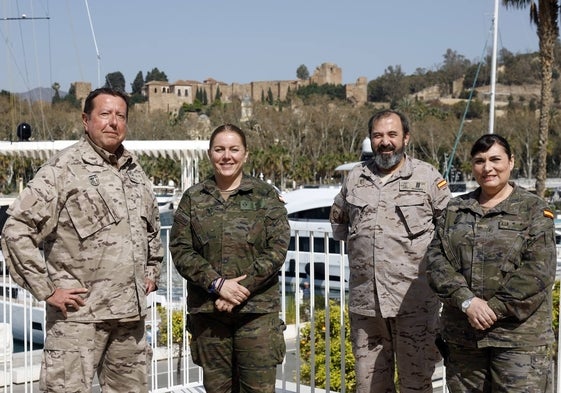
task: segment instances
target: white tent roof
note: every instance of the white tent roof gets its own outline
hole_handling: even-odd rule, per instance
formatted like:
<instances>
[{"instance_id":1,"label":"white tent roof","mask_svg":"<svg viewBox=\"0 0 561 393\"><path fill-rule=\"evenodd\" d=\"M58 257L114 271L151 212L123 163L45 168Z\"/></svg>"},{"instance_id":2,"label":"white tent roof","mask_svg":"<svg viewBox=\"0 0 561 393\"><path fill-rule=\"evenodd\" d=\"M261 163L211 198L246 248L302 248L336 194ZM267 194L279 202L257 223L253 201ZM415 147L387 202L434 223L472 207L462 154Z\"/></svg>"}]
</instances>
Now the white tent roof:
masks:
<instances>
[{"instance_id":1,"label":"white tent roof","mask_svg":"<svg viewBox=\"0 0 561 393\"><path fill-rule=\"evenodd\" d=\"M126 148L136 154L145 154L149 156L174 158L178 159L183 158L199 158L207 151L209 144L209 140L125 140L123 143ZM0 155L20 156L32 158L47 159L59 151L77 142L76 140L58 140L56 141L38 141L12 142L0 141Z\"/></svg>"},{"instance_id":2,"label":"white tent roof","mask_svg":"<svg viewBox=\"0 0 561 393\"><path fill-rule=\"evenodd\" d=\"M123 143L127 150L131 151L138 155L144 154L153 157L166 157L181 160L182 173L181 186L183 190L198 181L198 163L200 158L204 156L209 146L209 140L125 140ZM59 151L77 142L76 140L59 140L55 141L38 141L12 142L0 141L0 155L17 156L47 160Z\"/></svg>"}]
</instances>

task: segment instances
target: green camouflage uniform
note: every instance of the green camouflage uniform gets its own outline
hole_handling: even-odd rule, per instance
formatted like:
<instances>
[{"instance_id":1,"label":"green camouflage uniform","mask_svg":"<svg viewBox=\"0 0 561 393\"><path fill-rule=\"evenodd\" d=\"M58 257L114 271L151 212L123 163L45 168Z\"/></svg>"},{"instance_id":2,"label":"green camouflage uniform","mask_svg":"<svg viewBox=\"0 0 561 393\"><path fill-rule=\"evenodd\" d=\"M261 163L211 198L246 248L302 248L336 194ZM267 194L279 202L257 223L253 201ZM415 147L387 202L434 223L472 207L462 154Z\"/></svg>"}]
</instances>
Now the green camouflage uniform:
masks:
<instances>
[{"instance_id":1,"label":"green camouflage uniform","mask_svg":"<svg viewBox=\"0 0 561 393\"><path fill-rule=\"evenodd\" d=\"M424 162L406 156L404 164L384 182L371 160L353 168L347 177L341 191L335 198L330 217L335 239L348 241L350 272L349 293L349 305L353 351L356 360L357 392L394 392L394 364L397 364L400 392L432 392L432 375L439 357L434 343L438 324L439 302L426 281L422 259L434 232L436 218L445 207L451 194L445 181L434 167Z\"/></svg>"},{"instance_id":2,"label":"green camouflage uniform","mask_svg":"<svg viewBox=\"0 0 561 393\"><path fill-rule=\"evenodd\" d=\"M3 229L2 248L10 273L14 280L33 294L39 300L45 300L58 288L68 289L85 287L89 291L83 295L85 305L77 310L70 308L66 319L58 308L46 304L47 333L43 357L41 386L48 391L89 392L96 366L103 359L102 350L107 360L99 370L100 383L109 382L103 391L147 391L147 364L144 325L146 310L145 279L149 278L157 284L163 254L159 234L159 213L150 182L140 167L135 157L124 149L120 158L101 149L84 136L80 141L64 150L44 164L8 210L10 216ZM76 324L101 326L106 321L121 322L120 329L129 326L137 341L127 357L112 358L112 347L105 346L107 340L93 340L94 334L75 337ZM69 363L73 365L70 373L61 373ZM140 328L143 334L138 338ZM84 370L83 376L77 370Z\"/></svg>"},{"instance_id":3,"label":"green camouflage uniform","mask_svg":"<svg viewBox=\"0 0 561 393\"><path fill-rule=\"evenodd\" d=\"M236 391L249 392L274 392L276 365L283 361L285 349L283 334L284 323L279 320L280 303L278 273L285 260L290 234L285 206L273 187L255 178L244 176L238 189L225 202L213 178L192 187L185 192L175 214L170 236L170 249L177 271L187 280L188 292L189 329L192 335L190 345L193 360L204 368L204 385L207 393ZM232 313L218 312L213 305L218 296L209 292L209 288L214 280L220 277L230 279L244 275L248 277L239 283L252 293L247 301L234 309Z\"/></svg>"},{"instance_id":4,"label":"green camouflage uniform","mask_svg":"<svg viewBox=\"0 0 561 393\"><path fill-rule=\"evenodd\" d=\"M431 286L443 302L442 319L442 333L450 348L447 377L451 391L492 391L482 388L485 383L489 388L493 382L495 391L516 392L520 391L543 392L547 382L550 354L545 348L555 341L552 326L552 287L554 283L556 267L556 253L553 214L544 201L533 194L513 184L514 190L508 198L485 213L478 202L480 189L452 200L437 228L437 233L426 254L428 280ZM472 328L461 308L462 302L475 296L486 300L499 319L491 328L483 331Z\"/></svg>"}]
</instances>

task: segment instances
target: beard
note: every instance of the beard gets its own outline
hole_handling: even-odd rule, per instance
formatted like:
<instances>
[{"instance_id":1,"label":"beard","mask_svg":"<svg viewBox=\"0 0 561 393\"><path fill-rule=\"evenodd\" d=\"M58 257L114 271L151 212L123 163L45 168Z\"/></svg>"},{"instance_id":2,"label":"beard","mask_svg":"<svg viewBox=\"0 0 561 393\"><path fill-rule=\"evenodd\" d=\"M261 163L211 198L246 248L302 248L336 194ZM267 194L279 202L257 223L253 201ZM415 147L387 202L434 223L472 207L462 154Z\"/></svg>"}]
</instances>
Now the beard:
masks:
<instances>
[{"instance_id":1,"label":"beard","mask_svg":"<svg viewBox=\"0 0 561 393\"><path fill-rule=\"evenodd\" d=\"M387 170L391 169L398 165L404 157L404 146L400 149L396 149L392 146L391 148L383 148L381 147L374 151L373 156L374 161L377 166L382 169ZM389 151L394 152L390 155L383 153Z\"/></svg>"}]
</instances>

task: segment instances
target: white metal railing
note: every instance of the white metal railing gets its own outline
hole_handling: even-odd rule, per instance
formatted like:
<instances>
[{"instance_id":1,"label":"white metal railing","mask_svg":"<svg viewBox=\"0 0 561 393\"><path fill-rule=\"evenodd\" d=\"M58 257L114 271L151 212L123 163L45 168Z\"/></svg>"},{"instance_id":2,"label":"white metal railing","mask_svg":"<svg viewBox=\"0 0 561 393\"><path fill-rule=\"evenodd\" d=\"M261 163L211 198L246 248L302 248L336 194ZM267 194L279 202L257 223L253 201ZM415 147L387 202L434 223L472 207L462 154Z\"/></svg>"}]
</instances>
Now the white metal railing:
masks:
<instances>
[{"instance_id":1,"label":"white metal railing","mask_svg":"<svg viewBox=\"0 0 561 393\"><path fill-rule=\"evenodd\" d=\"M300 252L297 247L294 257L295 280L288 280L286 271L282 270L280 275L281 283L282 318L289 322L286 337L288 351L285 361L277 370L277 392L345 392L345 362L346 348L345 336L350 335L345 330L345 308L347 300L346 291L338 288L346 288L344 244L341 244L338 264L339 274L337 279L328 263L320 263L324 270L322 275L314 267L306 269L304 262L313 264L316 256L320 261L334 260L331 254L328 259L327 250L320 255L313 250L314 241L308 252ZM150 389L152 393L183 391L202 391L202 370L192 363L185 334L186 294L186 285L173 266L169 252L169 227L162 227L162 240L166 250L158 293L149 298L150 311L147 320L147 331L150 339L153 356L150 367ZM18 296L14 296L16 286L8 276L2 259L0 306L0 392L38 392L41 351L32 341L37 341L37 333L44 333L44 314L42 305L37 303L28 293L20 288ZM315 334L310 336L306 354L302 353L302 327L315 325L323 315L329 315L333 305L339 305L340 311L336 319L325 318L322 343L316 342ZM325 387L315 387L316 372L329 369L331 349L338 345L341 358L339 380L332 380L329 372L325 372ZM435 392L447 392L444 381L445 367L439 366L434 379ZM12 343L12 336L18 336L21 332L27 339L14 348L6 345ZM300 275L305 270L310 271L305 281L309 283L309 290L301 288ZM325 232L305 233L305 237L323 237L327 243L329 234ZM331 336L332 324L339 324L333 328L340 329L340 340L333 340ZM310 379L303 379L302 367L305 363L310 369ZM324 356L323 364L316 365L317 354ZM13 323L22 322L20 331L14 331ZM332 386L341 386L336 391ZM176 332L169 335L164 332ZM297 240L300 235L295 232Z\"/></svg>"}]
</instances>

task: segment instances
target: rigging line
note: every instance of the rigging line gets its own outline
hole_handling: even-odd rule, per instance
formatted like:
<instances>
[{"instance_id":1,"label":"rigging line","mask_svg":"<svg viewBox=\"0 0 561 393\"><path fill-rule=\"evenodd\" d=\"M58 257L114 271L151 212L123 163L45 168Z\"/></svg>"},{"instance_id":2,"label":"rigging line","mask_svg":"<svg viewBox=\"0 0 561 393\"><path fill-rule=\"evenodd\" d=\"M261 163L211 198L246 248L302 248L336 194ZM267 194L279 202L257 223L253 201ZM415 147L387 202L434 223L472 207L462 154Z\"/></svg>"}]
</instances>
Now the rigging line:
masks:
<instances>
[{"instance_id":1,"label":"rigging line","mask_svg":"<svg viewBox=\"0 0 561 393\"><path fill-rule=\"evenodd\" d=\"M466 107L464 111L460 125L453 147L452 151L450 155L446 164L446 170L445 168L444 178L449 182L449 176L451 169L452 164L459 141L463 133L463 126L465 122L469 108L476 86L479 74L481 70L482 66L485 61L485 54L488 44L488 36L482 52L481 59L475 75L471 90L469 96L467 100Z\"/></svg>"},{"instance_id":2,"label":"rigging line","mask_svg":"<svg viewBox=\"0 0 561 393\"><path fill-rule=\"evenodd\" d=\"M27 85L30 85L28 72L27 65L25 46L23 41L23 37L22 24L18 22L18 25L20 33L20 38L21 42L23 59L23 63L25 70L25 81ZM19 3L16 3L16 5L17 11L19 15L22 15L19 8Z\"/></svg>"},{"instance_id":3,"label":"rigging line","mask_svg":"<svg viewBox=\"0 0 561 393\"><path fill-rule=\"evenodd\" d=\"M489 133L494 133L495 108L496 96L496 74L497 52L498 26L498 20L499 0L495 0L494 10L493 25L493 42L492 53L491 76L491 92L490 103L489 126Z\"/></svg>"},{"instance_id":4,"label":"rigging line","mask_svg":"<svg viewBox=\"0 0 561 393\"><path fill-rule=\"evenodd\" d=\"M40 128L43 132L42 138L45 139L44 131L46 127L45 124L45 117L43 108L42 83L41 72L40 74L39 58L36 34L36 26L34 21L31 26L31 31L33 39L33 44L32 48L34 52L35 65L36 79L36 87L40 87L37 91L38 96L39 100L38 104L39 106L40 118L38 119L34 110L31 97L27 100L28 102L30 113L35 122L38 126L40 123ZM31 14L34 15L33 2L31 2Z\"/></svg>"},{"instance_id":5,"label":"rigging line","mask_svg":"<svg viewBox=\"0 0 561 393\"><path fill-rule=\"evenodd\" d=\"M43 97L43 90L41 72L40 73L41 68L39 62L39 57L37 44L36 31L36 24L32 23L33 28L32 30L34 39L35 59L38 89L39 105L42 135L42 139L46 141L46 136L49 135L52 141L52 135L50 131L49 127L46 121L45 110L45 100L47 97ZM31 6L32 14L35 14L33 6L33 2L31 2ZM50 62L52 56L50 50L48 57ZM50 20L46 23L50 26ZM50 102L52 96L48 97ZM49 83L49 88L51 87Z\"/></svg>"},{"instance_id":6,"label":"rigging line","mask_svg":"<svg viewBox=\"0 0 561 393\"><path fill-rule=\"evenodd\" d=\"M49 84L52 88L53 82L53 76L52 47L51 30L50 17L50 13L49 0L46 0L45 5L42 9L43 13L46 15L45 19L48 19L47 26L48 47L49 59L48 65L49 67ZM42 5L41 1L39 4Z\"/></svg>"},{"instance_id":7,"label":"rigging line","mask_svg":"<svg viewBox=\"0 0 561 393\"><path fill-rule=\"evenodd\" d=\"M88 17L93 39L96 52L97 60L97 65L98 83L98 87L102 86L101 85L100 80L101 80L100 75L100 66L101 56L98 47L92 21L88 3L88 0L84 0L86 6Z\"/></svg>"},{"instance_id":8,"label":"rigging line","mask_svg":"<svg viewBox=\"0 0 561 393\"><path fill-rule=\"evenodd\" d=\"M29 88L29 86L26 82L22 71L17 61L17 59L14 53L13 48L10 41L3 31L0 30L0 34L1 34L9 53L13 60L14 65L27 88Z\"/></svg>"},{"instance_id":9,"label":"rigging line","mask_svg":"<svg viewBox=\"0 0 561 393\"><path fill-rule=\"evenodd\" d=\"M73 21L72 12L70 6L70 2L73 0L66 0L66 9L68 17L65 19L68 21L71 32L73 46L76 57L75 63L77 67L80 76L80 80L85 80L85 75L80 55L78 42L77 41L78 34L76 32ZM72 87L72 82L71 85Z\"/></svg>"}]
</instances>

